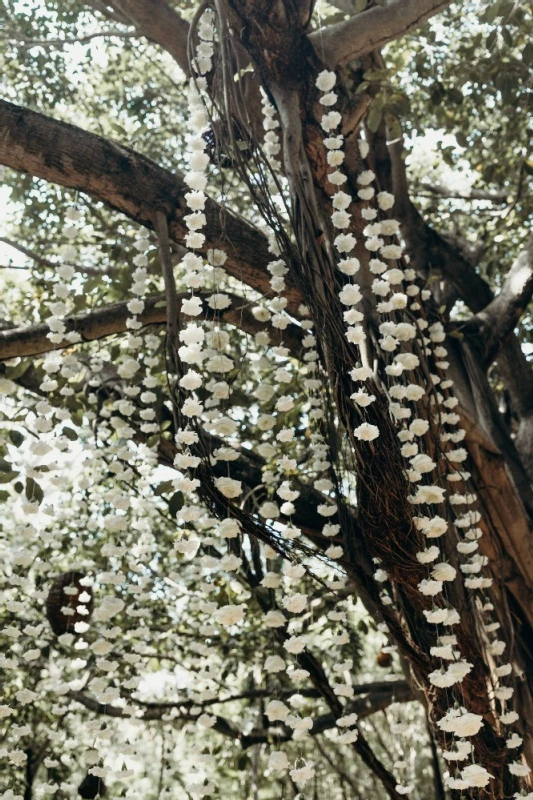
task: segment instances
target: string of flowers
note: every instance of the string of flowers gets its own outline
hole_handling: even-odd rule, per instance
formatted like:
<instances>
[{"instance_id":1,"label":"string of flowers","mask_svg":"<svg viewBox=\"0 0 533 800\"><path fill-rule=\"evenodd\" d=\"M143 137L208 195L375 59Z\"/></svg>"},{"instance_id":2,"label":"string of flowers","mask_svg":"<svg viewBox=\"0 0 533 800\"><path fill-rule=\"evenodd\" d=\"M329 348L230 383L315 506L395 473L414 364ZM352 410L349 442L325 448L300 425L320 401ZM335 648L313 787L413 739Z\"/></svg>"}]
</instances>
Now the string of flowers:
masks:
<instances>
[{"instance_id":1,"label":"string of flowers","mask_svg":"<svg viewBox=\"0 0 533 800\"><path fill-rule=\"evenodd\" d=\"M392 219L376 221L378 209L367 207L362 209L363 218L370 223L364 228L365 246L375 257L370 259L369 268L377 276L372 283L372 290L377 299L377 312L388 317L379 327L382 336L379 345L384 354L392 353L403 343L421 337L424 356L433 354L428 344L443 342L445 335L441 323L434 323L429 329L429 339L422 333L429 325L421 315L417 316L415 324L405 321L395 322L387 316L407 307L408 299L417 297L420 289L413 282L416 276L412 269L401 270L394 262L402 257L403 246L395 243L386 244L382 236L395 237L399 232L399 223ZM423 475L436 470L437 465L428 454L419 451L419 446L412 442L413 436L424 436L429 426L423 418L417 418L412 429L403 427L399 434L402 444L402 454L410 459L409 480L416 483ZM457 661L456 637L446 635L432 650L432 655L453 659L453 663L428 676L436 686L450 686L461 682L473 666L463 659ZM342 137L333 133L342 120L338 112L330 111L322 116L322 127L329 135L325 140L328 164L336 169L327 178L335 187L342 186L347 177L338 169L343 164ZM389 409L397 423L412 416L412 410L402 405L400 401L417 402L426 394L423 384L412 383L407 386L396 384L389 388ZM433 567L429 576L418 585L422 594L433 596L442 591L444 583L456 579L456 569L444 560ZM448 778L449 785L453 788L483 787L489 782L490 775L482 766L473 764L461 771L461 778ZM465 716L469 717L469 726L475 734L483 722L478 715L457 713L453 708L439 723L439 727L454 733L464 733ZM352 201L351 196L339 190L333 196L332 224L341 231L350 225L351 218L347 210ZM384 369L391 378L420 366L419 356L408 351L394 356L394 362ZM323 93L319 101L328 108L336 103L338 97L333 90L336 80L335 73L324 71L317 77L316 86ZM443 503L446 491L437 486L423 485L409 499L416 505ZM344 316L350 326L346 334L349 341L360 346L365 342L366 335L362 326L353 324L362 321L362 313L350 308ZM417 527L432 538L437 538L447 530L449 524L440 517L414 517ZM371 184L376 177L371 170L363 170L358 176L358 198L364 201L372 201L376 193ZM362 298L356 283L347 283L339 294L342 304L355 306ZM454 608L425 613L429 621L453 624L460 620ZM458 402L454 397L445 398L437 392L430 402L443 404L445 422L450 423L455 415L451 411ZM350 253L356 244L354 235L339 233L333 242L341 254ZM433 545L416 556L421 563L432 563L442 554L439 547ZM463 448L448 449L444 456L457 468L468 455ZM376 399L362 387L350 398L363 409ZM394 198L389 193L380 192L377 197L378 208L384 212L393 206ZM357 260L342 259L340 267L343 274L354 275L360 267ZM448 354L440 344L435 348L436 366L444 371L449 365L442 359ZM464 583L469 588L487 588L491 582L490 578L473 579L467 578ZM470 504L476 501L475 495L456 495L449 499L452 505ZM354 431L357 438L374 438L380 434L375 426ZM372 369L362 366L353 371L352 378L363 381L371 377ZM461 566L463 572L477 571L484 560L475 555L469 564ZM441 442L458 443L464 436L464 430L453 434L441 434ZM471 512L458 522L464 528L478 521L479 512ZM363 160L368 154L368 144L360 139L359 146ZM411 305L411 312L418 312L422 307L416 298ZM430 375L434 388L441 382L439 375ZM502 688L499 695L507 700L512 692ZM410 283L405 292L397 290L404 281ZM388 578L382 570L378 570L378 577ZM459 473L459 479L466 479L470 476ZM463 544L462 552L472 549ZM511 770L516 775L516 765L511 765ZM446 381L446 388L451 387L451 381ZM519 741L513 737L512 746Z\"/></svg>"}]
</instances>

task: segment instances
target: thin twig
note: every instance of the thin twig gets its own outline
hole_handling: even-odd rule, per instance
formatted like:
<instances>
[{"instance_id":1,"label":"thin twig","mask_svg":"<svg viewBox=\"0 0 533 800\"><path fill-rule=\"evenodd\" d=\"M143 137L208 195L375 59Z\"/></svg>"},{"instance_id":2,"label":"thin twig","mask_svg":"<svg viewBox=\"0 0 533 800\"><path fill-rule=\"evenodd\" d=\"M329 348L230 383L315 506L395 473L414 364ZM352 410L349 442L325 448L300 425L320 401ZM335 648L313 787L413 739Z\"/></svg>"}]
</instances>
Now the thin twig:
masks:
<instances>
[{"instance_id":1,"label":"thin twig","mask_svg":"<svg viewBox=\"0 0 533 800\"><path fill-rule=\"evenodd\" d=\"M154 216L154 223L157 234L160 259L164 281L167 313L167 339L171 355L171 363L174 369L178 372L178 356L177 352L179 340L179 311L176 284L172 264L170 243L167 218L164 212L158 210Z\"/></svg>"},{"instance_id":2,"label":"thin twig","mask_svg":"<svg viewBox=\"0 0 533 800\"><path fill-rule=\"evenodd\" d=\"M63 39L59 38L51 39L28 39L24 37L19 38L15 37L10 37L3 40L13 45L19 45L25 48L42 47L50 47L80 43L85 43L93 39L103 37L134 38L141 38L141 34L136 30L128 31L104 30L80 36L68 37Z\"/></svg>"}]
</instances>

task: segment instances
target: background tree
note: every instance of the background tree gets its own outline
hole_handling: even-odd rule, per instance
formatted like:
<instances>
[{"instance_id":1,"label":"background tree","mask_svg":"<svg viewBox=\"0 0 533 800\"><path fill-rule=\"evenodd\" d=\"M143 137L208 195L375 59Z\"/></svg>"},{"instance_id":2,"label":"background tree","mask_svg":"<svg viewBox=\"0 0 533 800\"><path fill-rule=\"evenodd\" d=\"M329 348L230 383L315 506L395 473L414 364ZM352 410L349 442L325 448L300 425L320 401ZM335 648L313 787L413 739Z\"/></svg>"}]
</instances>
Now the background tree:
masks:
<instances>
[{"instance_id":1,"label":"background tree","mask_svg":"<svg viewBox=\"0 0 533 800\"><path fill-rule=\"evenodd\" d=\"M3 756L11 763L3 797L82 796L143 794L242 797L388 795L488 797L528 796L533 708L531 699L533 554L531 541L533 380L527 357L532 333L527 308L533 289L530 186L531 12L510 2L452 4L433 0L391 0L387 3L220 2L190 6L119 1L5 7L0 163L5 164L4 319L0 340L4 424L2 475L6 667Z\"/></svg>"}]
</instances>

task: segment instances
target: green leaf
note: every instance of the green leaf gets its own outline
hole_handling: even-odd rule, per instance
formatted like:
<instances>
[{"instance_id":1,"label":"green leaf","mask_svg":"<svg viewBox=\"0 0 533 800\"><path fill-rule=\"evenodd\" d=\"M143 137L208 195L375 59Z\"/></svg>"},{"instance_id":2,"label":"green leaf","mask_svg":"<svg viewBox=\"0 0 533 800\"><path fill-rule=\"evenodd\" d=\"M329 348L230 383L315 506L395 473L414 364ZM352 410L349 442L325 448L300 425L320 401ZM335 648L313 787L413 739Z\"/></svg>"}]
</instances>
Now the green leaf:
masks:
<instances>
[{"instance_id":1,"label":"green leaf","mask_svg":"<svg viewBox=\"0 0 533 800\"><path fill-rule=\"evenodd\" d=\"M182 492L176 492L171 498L169 502L169 512L174 519L183 506L184 504L184 498Z\"/></svg>"},{"instance_id":2,"label":"green leaf","mask_svg":"<svg viewBox=\"0 0 533 800\"><path fill-rule=\"evenodd\" d=\"M0 472L7 472L12 471L13 466L11 462L3 458L0 458Z\"/></svg>"},{"instance_id":3,"label":"green leaf","mask_svg":"<svg viewBox=\"0 0 533 800\"><path fill-rule=\"evenodd\" d=\"M27 478L25 492L26 496L29 501L36 501L40 504L44 498L44 494L42 489L38 483L32 478Z\"/></svg>"},{"instance_id":4,"label":"green leaf","mask_svg":"<svg viewBox=\"0 0 533 800\"><path fill-rule=\"evenodd\" d=\"M481 21L489 23L493 22L499 14L500 3L499 0L493 0L493 2L489 2L489 4L483 13L480 17Z\"/></svg>"},{"instance_id":5,"label":"green leaf","mask_svg":"<svg viewBox=\"0 0 533 800\"><path fill-rule=\"evenodd\" d=\"M533 175L533 157L524 160L524 166L525 172L529 175Z\"/></svg>"},{"instance_id":6,"label":"green leaf","mask_svg":"<svg viewBox=\"0 0 533 800\"><path fill-rule=\"evenodd\" d=\"M533 65L533 44L530 42L528 42L523 49L522 54L522 59L525 63L529 65Z\"/></svg>"},{"instance_id":7,"label":"green leaf","mask_svg":"<svg viewBox=\"0 0 533 800\"><path fill-rule=\"evenodd\" d=\"M18 476L19 473L16 471L6 471L4 472L0 472L0 483L2 484L11 482L14 478Z\"/></svg>"},{"instance_id":8,"label":"green leaf","mask_svg":"<svg viewBox=\"0 0 533 800\"><path fill-rule=\"evenodd\" d=\"M16 430L11 430L9 433L9 438L15 447L20 447L22 443L23 443L25 439L24 435L20 432Z\"/></svg>"},{"instance_id":9,"label":"green leaf","mask_svg":"<svg viewBox=\"0 0 533 800\"><path fill-rule=\"evenodd\" d=\"M369 85L369 81L362 81L357 87L354 94L358 95L364 93L366 89L367 89Z\"/></svg>"},{"instance_id":10,"label":"green leaf","mask_svg":"<svg viewBox=\"0 0 533 800\"><path fill-rule=\"evenodd\" d=\"M155 495L160 496L167 493L171 491L173 487L173 481L167 480L156 485L153 489Z\"/></svg>"},{"instance_id":11,"label":"green leaf","mask_svg":"<svg viewBox=\"0 0 533 800\"><path fill-rule=\"evenodd\" d=\"M462 93L458 88L452 87L447 90L447 94L451 101L457 104L461 104L464 98Z\"/></svg>"},{"instance_id":12,"label":"green leaf","mask_svg":"<svg viewBox=\"0 0 533 800\"><path fill-rule=\"evenodd\" d=\"M387 139L389 142L395 140L400 139L402 135L402 130L401 125L397 117L393 114L387 113L385 116Z\"/></svg>"},{"instance_id":13,"label":"green leaf","mask_svg":"<svg viewBox=\"0 0 533 800\"><path fill-rule=\"evenodd\" d=\"M375 102L381 98L375 98L371 105L366 118L366 123L369 129L373 132L377 131L381 122L383 113L383 101Z\"/></svg>"},{"instance_id":14,"label":"green leaf","mask_svg":"<svg viewBox=\"0 0 533 800\"><path fill-rule=\"evenodd\" d=\"M363 79L367 81L381 81L387 77L387 70L383 69L372 69L364 72Z\"/></svg>"},{"instance_id":15,"label":"green leaf","mask_svg":"<svg viewBox=\"0 0 533 800\"><path fill-rule=\"evenodd\" d=\"M15 381L15 380L23 375L27 371L31 364L30 360L22 360L19 364L11 367L7 367L5 373L5 377Z\"/></svg>"},{"instance_id":16,"label":"green leaf","mask_svg":"<svg viewBox=\"0 0 533 800\"><path fill-rule=\"evenodd\" d=\"M509 47L513 47L513 36L509 28L507 27L503 27L502 26L501 31L504 41Z\"/></svg>"},{"instance_id":17,"label":"green leaf","mask_svg":"<svg viewBox=\"0 0 533 800\"><path fill-rule=\"evenodd\" d=\"M71 428L67 427L63 427L62 432L63 435L71 441L74 441L78 439L78 434Z\"/></svg>"}]
</instances>

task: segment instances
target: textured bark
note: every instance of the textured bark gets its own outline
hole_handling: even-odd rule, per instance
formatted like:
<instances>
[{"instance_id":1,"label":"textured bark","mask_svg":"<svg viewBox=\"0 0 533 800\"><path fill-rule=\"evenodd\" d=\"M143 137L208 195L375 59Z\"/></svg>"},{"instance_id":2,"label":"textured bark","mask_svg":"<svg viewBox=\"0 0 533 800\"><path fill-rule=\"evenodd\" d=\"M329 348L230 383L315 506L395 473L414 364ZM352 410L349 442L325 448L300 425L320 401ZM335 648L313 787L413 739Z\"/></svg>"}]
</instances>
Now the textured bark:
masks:
<instances>
[{"instance_id":1,"label":"textured bark","mask_svg":"<svg viewBox=\"0 0 533 800\"><path fill-rule=\"evenodd\" d=\"M382 47L389 42L412 30L449 6L453 0L392 0L385 6L375 7L344 22L329 26L310 35L310 39L327 65L331 69L363 56Z\"/></svg>"},{"instance_id":2,"label":"textured bark","mask_svg":"<svg viewBox=\"0 0 533 800\"><path fill-rule=\"evenodd\" d=\"M187 52L187 45L189 30L189 24L170 6L161 0L111 0L110 5L125 19L134 24L138 31L149 40L159 45L169 52L176 62L185 73L189 74L189 68Z\"/></svg>"},{"instance_id":3,"label":"textured bark","mask_svg":"<svg viewBox=\"0 0 533 800\"><path fill-rule=\"evenodd\" d=\"M188 189L181 176L165 170L146 157L128 148L65 123L0 100L0 163L65 187L82 191L148 228L153 229L153 216L156 211L164 211L167 215L171 240L183 244L187 231L183 218L189 212L184 196ZM265 267L271 258L266 237L256 227L209 199L205 211L207 219L207 238L202 252L228 243L225 268L228 274L270 297L270 276ZM287 294L289 310L296 312L300 301L299 293L289 284Z\"/></svg>"},{"instance_id":4,"label":"textured bark","mask_svg":"<svg viewBox=\"0 0 533 800\"><path fill-rule=\"evenodd\" d=\"M301 349L302 329L292 323L283 331L257 321L251 311L249 303L240 297L230 295L231 305L222 311L214 311L208 307L208 295L199 293L204 302L203 318L223 321L251 334L266 330L275 344L284 344L295 357L299 355ZM67 332L76 331L81 335L82 342L88 342L127 332L126 321L130 315L126 300L88 313L65 318ZM46 337L50 330L47 324L25 327L13 327L0 331L0 361L16 357L23 357L39 355L53 350L71 346L67 339L55 345ZM164 294L146 298L144 311L137 316L143 327L165 324L167 312ZM186 296L179 294L178 299L179 305Z\"/></svg>"}]
</instances>

